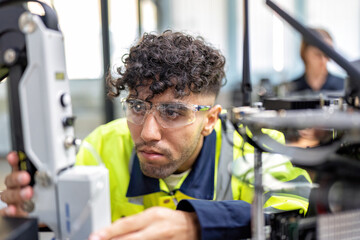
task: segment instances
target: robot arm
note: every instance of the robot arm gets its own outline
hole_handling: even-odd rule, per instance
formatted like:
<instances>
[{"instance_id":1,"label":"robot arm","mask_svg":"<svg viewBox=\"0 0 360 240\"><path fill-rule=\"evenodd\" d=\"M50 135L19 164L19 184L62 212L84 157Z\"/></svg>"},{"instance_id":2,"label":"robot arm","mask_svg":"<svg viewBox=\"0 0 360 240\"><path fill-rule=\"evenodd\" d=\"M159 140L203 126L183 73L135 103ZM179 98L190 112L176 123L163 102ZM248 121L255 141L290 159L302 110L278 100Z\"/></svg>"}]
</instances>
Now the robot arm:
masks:
<instances>
[{"instance_id":1,"label":"robot arm","mask_svg":"<svg viewBox=\"0 0 360 240\"><path fill-rule=\"evenodd\" d=\"M43 17L30 13L26 8L27 1L0 0L0 81L7 76L9 105L12 134L12 147L18 152L20 160L20 169L29 171L32 178L31 184L34 188L34 197L31 202L25 205L30 215L38 217L40 222L47 224L54 232L57 239L86 239L91 232L110 224L110 206L108 172L106 168L98 166L74 166L76 155L75 146L77 142L74 133L72 109L69 85L66 72L63 39L62 33L58 30L56 14L52 9L43 3L38 2L43 6L45 13Z\"/></svg>"}]
</instances>

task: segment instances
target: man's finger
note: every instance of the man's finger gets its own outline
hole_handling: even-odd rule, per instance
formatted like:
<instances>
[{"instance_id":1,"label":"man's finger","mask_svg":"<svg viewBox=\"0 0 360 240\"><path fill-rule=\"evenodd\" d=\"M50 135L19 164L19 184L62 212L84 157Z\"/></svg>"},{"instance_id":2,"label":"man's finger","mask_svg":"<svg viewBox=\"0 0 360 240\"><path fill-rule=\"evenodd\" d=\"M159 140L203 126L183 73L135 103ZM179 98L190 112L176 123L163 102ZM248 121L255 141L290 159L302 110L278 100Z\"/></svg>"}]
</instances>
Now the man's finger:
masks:
<instances>
[{"instance_id":1,"label":"man's finger","mask_svg":"<svg viewBox=\"0 0 360 240\"><path fill-rule=\"evenodd\" d=\"M112 237L117 237L137 230L141 228L142 225L141 225L139 221L137 221L139 215L135 215L129 217L123 218L116 221L114 223L107 227L97 232L90 235L89 240L106 240L114 238Z\"/></svg>"},{"instance_id":2,"label":"man's finger","mask_svg":"<svg viewBox=\"0 0 360 240\"><path fill-rule=\"evenodd\" d=\"M27 200L29 200L32 198L33 194L33 189L29 186L21 189L8 189L3 192L2 193L0 197L1 197L1 201L2 201L8 204L13 204L18 205Z\"/></svg>"},{"instance_id":3,"label":"man's finger","mask_svg":"<svg viewBox=\"0 0 360 240\"><path fill-rule=\"evenodd\" d=\"M12 205L9 206L1 209L0 210L0 216L15 216L16 214L16 207Z\"/></svg>"},{"instance_id":4,"label":"man's finger","mask_svg":"<svg viewBox=\"0 0 360 240\"><path fill-rule=\"evenodd\" d=\"M6 158L7 158L8 162L12 167L13 171L18 171L19 169L18 165L19 159L17 153L14 151L13 151L9 153Z\"/></svg>"},{"instance_id":5,"label":"man's finger","mask_svg":"<svg viewBox=\"0 0 360 240\"><path fill-rule=\"evenodd\" d=\"M19 172L14 172L8 175L5 180L5 184L7 187L8 188L16 188L25 186L29 185L31 178L28 172L24 171L17 171Z\"/></svg>"},{"instance_id":6,"label":"man's finger","mask_svg":"<svg viewBox=\"0 0 360 240\"><path fill-rule=\"evenodd\" d=\"M21 209L21 207L17 207L13 205L9 205L9 206L2 209L0 209L0 216L11 216L20 217L24 217L28 216L28 213Z\"/></svg>"},{"instance_id":7,"label":"man's finger","mask_svg":"<svg viewBox=\"0 0 360 240\"><path fill-rule=\"evenodd\" d=\"M110 239L138 231L148 226L153 221L155 216L157 213L155 208L151 208L155 210L150 210L150 209L135 215L120 219L116 221L111 225L101 230L90 235L89 240L105 240ZM160 210L161 212L161 208L157 208Z\"/></svg>"},{"instance_id":8,"label":"man's finger","mask_svg":"<svg viewBox=\"0 0 360 240\"><path fill-rule=\"evenodd\" d=\"M110 239L124 235L134 232L139 231L147 227L152 223L167 214L171 213L175 210L166 209L159 207L154 207L146 210L138 214L124 218L118 220L109 226L95 233L90 236L89 240L100 240Z\"/></svg>"},{"instance_id":9,"label":"man's finger","mask_svg":"<svg viewBox=\"0 0 360 240\"><path fill-rule=\"evenodd\" d=\"M155 230L151 228L146 228L140 231L137 231L129 233L123 236L112 238L110 239L113 240L141 240L145 239L150 240L159 240L159 235L153 233L156 231L158 231L158 229ZM171 239L169 238L163 237L163 235L161 236L162 238L160 239ZM162 229L162 231L166 231L168 232L169 230Z\"/></svg>"}]
</instances>

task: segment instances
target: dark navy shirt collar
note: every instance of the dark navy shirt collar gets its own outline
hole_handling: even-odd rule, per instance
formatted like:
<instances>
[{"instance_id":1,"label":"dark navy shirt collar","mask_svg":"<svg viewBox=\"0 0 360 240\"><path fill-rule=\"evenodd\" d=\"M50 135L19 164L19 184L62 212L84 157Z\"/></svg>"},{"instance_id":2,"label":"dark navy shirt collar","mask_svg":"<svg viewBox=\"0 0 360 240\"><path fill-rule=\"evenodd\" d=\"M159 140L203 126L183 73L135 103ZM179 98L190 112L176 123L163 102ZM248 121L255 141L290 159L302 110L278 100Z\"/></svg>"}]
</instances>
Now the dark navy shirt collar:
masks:
<instances>
[{"instance_id":1,"label":"dark navy shirt collar","mask_svg":"<svg viewBox=\"0 0 360 240\"><path fill-rule=\"evenodd\" d=\"M212 200L214 195L214 172L215 166L216 134L215 129L210 135L204 138L203 146L196 161L192 167L192 169L180 188L181 192L193 198L201 199ZM157 179L145 176L140 169L139 160L136 154L134 154L133 164L131 172L129 185L126 197L136 197L160 191L160 187L159 180Z\"/></svg>"}]
</instances>

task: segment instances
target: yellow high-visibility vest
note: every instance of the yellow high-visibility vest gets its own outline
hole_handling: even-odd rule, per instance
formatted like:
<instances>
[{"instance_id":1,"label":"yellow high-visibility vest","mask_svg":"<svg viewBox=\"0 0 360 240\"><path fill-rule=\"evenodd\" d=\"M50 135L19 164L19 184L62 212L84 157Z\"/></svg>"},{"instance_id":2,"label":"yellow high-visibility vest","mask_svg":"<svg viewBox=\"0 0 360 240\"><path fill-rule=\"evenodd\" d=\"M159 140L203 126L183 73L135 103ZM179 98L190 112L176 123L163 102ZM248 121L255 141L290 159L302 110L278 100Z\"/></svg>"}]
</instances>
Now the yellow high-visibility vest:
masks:
<instances>
[{"instance_id":1,"label":"yellow high-visibility vest","mask_svg":"<svg viewBox=\"0 0 360 240\"><path fill-rule=\"evenodd\" d=\"M142 176L138 166L136 154L134 154L134 144L127 126L126 119L118 119L98 127L85 139L77 155L77 165L94 165L103 164L109 169L109 174L112 220L138 213L151 206L162 206L175 209L178 202L183 199L207 199L211 201L232 200L241 200L251 203L254 193L252 168L254 148L247 143L243 144L242 139L236 131L227 134L232 136L233 146L227 141L225 133L221 131L221 120L216 124L215 131L204 139L204 145L208 150L198 159L196 164L204 164L199 167L194 165L189 174L185 174L171 193L162 179L150 179ZM300 209L305 214L307 210L311 183L309 175L305 170L294 167L288 159L281 155L264 153L263 162L265 188L264 197L264 204L265 212L274 212ZM282 133L271 130L264 131L275 139L284 142ZM229 171L229 166L233 168L236 176ZM267 184L271 188L266 188Z\"/></svg>"}]
</instances>

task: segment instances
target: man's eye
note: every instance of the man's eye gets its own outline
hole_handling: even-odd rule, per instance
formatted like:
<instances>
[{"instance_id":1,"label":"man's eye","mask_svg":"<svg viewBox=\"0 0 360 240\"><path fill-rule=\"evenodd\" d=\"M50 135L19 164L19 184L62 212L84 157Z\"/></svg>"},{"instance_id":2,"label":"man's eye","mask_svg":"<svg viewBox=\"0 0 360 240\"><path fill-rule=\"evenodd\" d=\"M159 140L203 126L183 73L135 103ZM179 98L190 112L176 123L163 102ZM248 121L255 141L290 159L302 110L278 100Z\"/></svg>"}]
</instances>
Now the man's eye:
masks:
<instances>
[{"instance_id":1,"label":"man's eye","mask_svg":"<svg viewBox=\"0 0 360 240\"><path fill-rule=\"evenodd\" d=\"M146 111L146 106L144 104L138 103L133 103L129 104L130 109L134 112L137 113L141 113Z\"/></svg>"},{"instance_id":2,"label":"man's eye","mask_svg":"<svg viewBox=\"0 0 360 240\"><path fill-rule=\"evenodd\" d=\"M141 105L135 105L132 107L134 109L132 110L139 111L142 109Z\"/></svg>"},{"instance_id":3,"label":"man's eye","mask_svg":"<svg viewBox=\"0 0 360 240\"><path fill-rule=\"evenodd\" d=\"M162 110L161 112L164 117L171 119L175 119L180 117L184 117L187 116L188 113L187 112L188 109L186 107L182 106L168 106L161 109Z\"/></svg>"},{"instance_id":4,"label":"man's eye","mask_svg":"<svg viewBox=\"0 0 360 240\"><path fill-rule=\"evenodd\" d=\"M164 111L164 115L165 115L169 118L175 118L181 115L181 112L171 109L167 109Z\"/></svg>"}]
</instances>

